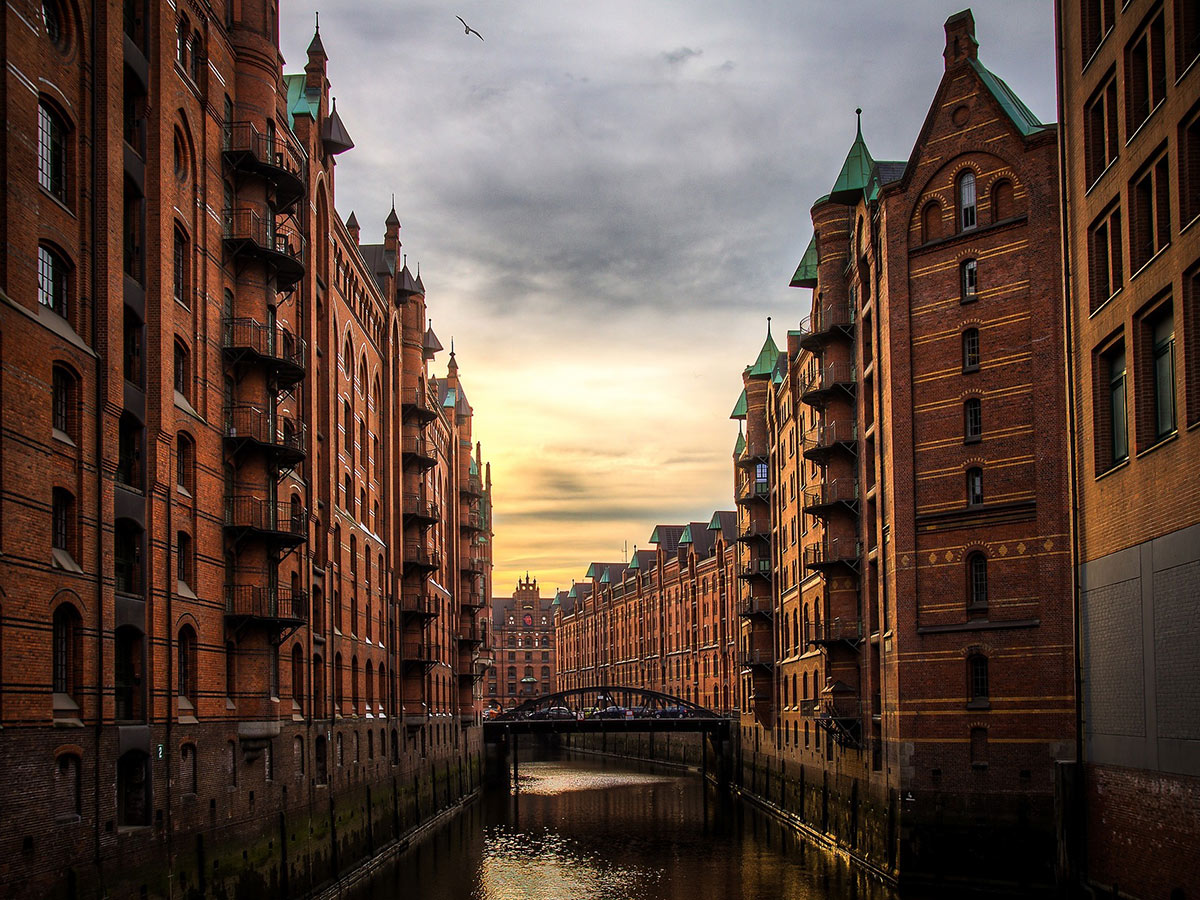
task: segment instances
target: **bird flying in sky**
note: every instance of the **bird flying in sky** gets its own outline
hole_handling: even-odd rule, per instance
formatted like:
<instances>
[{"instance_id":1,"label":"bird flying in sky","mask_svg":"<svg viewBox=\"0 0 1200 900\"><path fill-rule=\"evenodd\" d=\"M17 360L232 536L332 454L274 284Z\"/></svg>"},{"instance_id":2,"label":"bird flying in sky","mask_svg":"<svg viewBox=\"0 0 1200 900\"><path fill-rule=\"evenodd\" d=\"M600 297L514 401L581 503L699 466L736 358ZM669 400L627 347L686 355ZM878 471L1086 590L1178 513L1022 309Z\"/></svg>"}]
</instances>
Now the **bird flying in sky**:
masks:
<instances>
[{"instance_id":1,"label":"bird flying in sky","mask_svg":"<svg viewBox=\"0 0 1200 900\"><path fill-rule=\"evenodd\" d=\"M461 16L455 16L464 26L465 30L465 34L469 35L472 34L476 35L481 41L484 40L483 36L477 31L473 29L463 20Z\"/></svg>"}]
</instances>

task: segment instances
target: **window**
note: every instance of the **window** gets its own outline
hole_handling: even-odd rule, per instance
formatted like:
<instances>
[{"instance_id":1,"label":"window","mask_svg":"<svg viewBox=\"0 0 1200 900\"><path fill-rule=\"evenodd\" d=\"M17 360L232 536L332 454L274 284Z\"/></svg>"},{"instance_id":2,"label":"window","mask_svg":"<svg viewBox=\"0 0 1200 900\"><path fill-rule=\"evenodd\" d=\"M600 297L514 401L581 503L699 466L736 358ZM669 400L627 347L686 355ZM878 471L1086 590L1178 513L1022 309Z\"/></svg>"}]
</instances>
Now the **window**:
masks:
<instances>
[{"instance_id":1,"label":"window","mask_svg":"<svg viewBox=\"0 0 1200 900\"><path fill-rule=\"evenodd\" d=\"M204 58L202 39L200 31L196 30L192 35L190 46L188 64L189 62L189 74L194 83L199 84Z\"/></svg>"},{"instance_id":2,"label":"window","mask_svg":"<svg viewBox=\"0 0 1200 900\"><path fill-rule=\"evenodd\" d=\"M191 536L183 531L179 531L177 535L176 548L176 559L177 565L176 574L177 580L185 585L190 585L194 583L194 559L193 542Z\"/></svg>"},{"instance_id":3,"label":"window","mask_svg":"<svg viewBox=\"0 0 1200 900\"><path fill-rule=\"evenodd\" d=\"M1106 80L1093 94L1087 103L1084 114L1085 174L1086 183L1090 186L1104 173L1111 162L1117 158L1119 145L1118 140L1117 86L1114 68L1106 76Z\"/></svg>"},{"instance_id":4,"label":"window","mask_svg":"<svg viewBox=\"0 0 1200 900\"><path fill-rule=\"evenodd\" d=\"M149 793L150 783L148 755L140 750L129 750L118 759L117 766L117 820L119 826L149 826L151 813Z\"/></svg>"},{"instance_id":5,"label":"window","mask_svg":"<svg viewBox=\"0 0 1200 900\"><path fill-rule=\"evenodd\" d=\"M366 468L368 460L368 445L366 428L366 424L364 420L360 419L358 423L359 447L359 463Z\"/></svg>"},{"instance_id":6,"label":"window","mask_svg":"<svg viewBox=\"0 0 1200 900\"><path fill-rule=\"evenodd\" d=\"M969 259L962 262L960 266L960 298L962 303L968 303L976 300L978 291L977 260Z\"/></svg>"},{"instance_id":7,"label":"window","mask_svg":"<svg viewBox=\"0 0 1200 900\"><path fill-rule=\"evenodd\" d=\"M187 237L177 226L174 230L173 243L173 277L172 282L174 299L185 307L190 307L188 292L188 244Z\"/></svg>"},{"instance_id":8,"label":"window","mask_svg":"<svg viewBox=\"0 0 1200 900\"><path fill-rule=\"evenodd\" d=\"M1184 331L1184 348L1186 411L1187 424L1190 426L1200 422L1200 266L1194 266L1183 275L1184 299L1183 317Z\"/></svg>"},{"instance_id":9,"label":"window","mask_svg":"<svg viewBox=\"0 0 1200 900\"><path fill-rule=\"evenodd\" d=\"M1134 38L1125 48L1126 132L1131 137L1165 97L1166 84L1164 18L1160 8L1156 15Z\"/></svg>"},{"instance_id":10,"label":"window","mask_svg":"<svg viewBox=\"0 0 1200 900\"><path fill-rule=\"evenodd\" d=\"M986 656L977 653L971 655L968 659L968 697L970 706L986 708L989 704L989 683L988 660Z\"/></svg>"},{"instance_id":11,"label":"window","mask_svg":"<svg viewBox=\"0 0 1200 900\"><path fill-rule=\"evenodd\" d=\"M55 251L44 245L38 245L38 297L40 304L64 318L68 317L68 267L64 259Z\"/></svg>"},{"instance_id":12,"label":"window","mask_svg":"<svg viewBox=\"0 0 1200 900\"><path fill-rule=\"evenodd\" d=\"M52 548L69 554L72 552L74 501L73 495L67 490L55 487L52 493Z\"/></svg>"},{"instance_id":13,"label":"window","mask_svg":"<svg viewBox=\"0 0 1200 900\"><path fill-rule=\"evenodd\" d=\"M39 102L38 111L39 116L38 131L38 170L40 186L62 202L67 202L67 163L66 124L61 116L44 102Z\"/></svg>"},{"instance_id":14,"label":"window","mask_svg":"<svg viewBox=\"0 0 1200 900\"><path fill-rule=\"evenodd\" d=\"M980 367L980 334L978 328L969 328L962 333L962 367L964 373L978 371Z\"/></svg>"},{"instance_id":15,"label":"window","mask_svg":"<svg viewBox=\"0 0 1200 900\"><path fill-rule=\"evenodd\" d=\"M195 632L189 624L179 630L177 645L177 661L178 669L177 694L183 707L183 701L187 702L188 706L194 708L196 700L196 650L197 644Z\"/></svg>"},{"instance_id":16,"label":"window","mask_svg":"<svg viewBox=\"0 0 1200 900\"><path fill-rule=\"evenodd\" d=\"M1175 66L1175 76L1178 80L1200 55L1200 9L1195 2L1176 2L1175 7L1176 18L1175 23L1176 51Z\"/></svg>"},{"instance_id":17,"label":"window","mask_svg":"<svg viewBox=\"0 0 1200 900\"><path fill-rule=\"evenodd\" d=\"M1180 126L1179 140L1180 222L1182 227L1200 216L1200 111L1196 111L1192 117Z\"/></svg>"},{"instance_id":18,"label":"window","mask_svg":"<svg viewBox=\"0 0 1200 900\"><path fill-rule=\"evenodd\" d=\"M1167 156L1165 151L1157 160L1150 164L1129 184L1129 195L1131 210L1131 225L1130 242L1131 268L1135 272L1170 242L1170 200Z\"/></svg>"},{"instance_id":19,"label":"window","mask_svg":"<svg viewBox=\"0 0 1200 900\"><path fill-rule=\"evenodd\" d=\"M973 443L981 440L982 432L982 423L981 400L977 398L968 398L964 404L964 443Z\"/></svg>"},{"instance_id":20,"label":"window","mask_svg":"<svg viewBox=\"0 0 1200 900\"><path fill-rule=\"evenodd\" d=\"M54 819L59 822L78 821L81 813L81 761L79 755L72 753L61 753L56 760L54 782Z\"/></svg>"},{"instance_id":21,"label":"window","mask_svg":"<svg viewBox=\"0 0 1200 900\"><path fill-rule=\"evenodd\" d=\"M970 727L970 761L973 768L987 768L987 758L988 730L984 727Z\"/></svg>"},{"instance_id":22,"label":"window","mask_svg":"<svg viewBox=\"0 0 1200 900\"><path fill-rule=\"evenodd\" d=\"M123 369L124 379L139 388L143 386L143 325L137 314L126 305L123 310Z\"/></svg>"},{"instance_id":23,"label":"window","mask_svg":"<svg viewBox=\"0 0 1200 900\"><path fill-rule=\"evenodd\" d=\"M1097 472L1102 472L1128 459L1129 451L1127 411L1127 378L1126 357L1123 345L1118 344L1097 357L1097 369L1102 381L1102 392L1095 405L1096 412L1095 433L1096 440Z\"/></svg>"},{"instance_id":24,"label":"window","mask_svg":"<svg viewBox=\"0 0 1200 900\"><path fill-rule=\"evenodd\" d=\"M965 231L975 228L977 223L976 212L976 177L972 171L968 170L960 176L958 184L959 220L960 230Z\"/></svg>"},{"instance_id":25,"label":"window","mask_svg":"<svg viewBox=\"0 0 1200 900\"><path fill-rule=\"evenodd\" d=\"M1175 339L1172 309L1169 304L1166 309L1158 313L1147 325L1152 340L1153 366L1152 378L1154 401L1154 437L1158 441L1176 431L1175 381Z\"/></svg>"},{"instance_id":26,"label":"window","mask_svg":"<svg viewBox=\"0 0 1200 900\"><path fill-rule=\"evenodd\" d=\"M1112 28L1115 20L1115 0L1085 0L1081 3L1082 33L1082 63L1086 65L1103 39Z\"/></svg>"},{"instance_id":27,"label":"window","mask_svg":"<svg viewBox=\"0 0 1200 900\"><path fill-rule=\"evenodd\" d=\"M191 371L188 347L177 339L174 344L174 389L182 398L190 403L191 395Z\"/></svg>"},{"instance_id":28,"label":"window","mask_svg":"<svg viewBox=\"0 0 1200 900\"><path fill-rule=\"evenodd\" d=\"M983 503L982 469L978 467L974 467L967 470L966 483L967 504L970 506L975 506Z\"/></svg>"},{"instance_id":29,"label":"window","mask_svg":"<svg viewBox=\"0 0 1200 900\"><path fill-rule=\"evenodd\" d=\"M118 482L134 489L141 490L143 485L142 472L142 436L143 430L140 422L129 412L124 412L119 422L118 462L116 476Z\"/></svg>"},{"instance_id":30,"label":"window","mask_svg":"<svg viewBox=\"0 0 1200 900\"><path fill-rule=\"evenodd\" d=\"M195 446L193 440L186 434L181 432L176 435L176 479L177 487L190 493L194 487Z\"/></svg>"},{"instance_id":31,"label":"window","mask_svg":"<svg viewBox=\"0 0 1200 900\"><path fill-rule=\"evenodd\" d=\"M78 675L81 662L81 643L82 621L75 607L68 603L63 603L55 609L52 624L52 689L55 694L74 695L78 684Z\"/></svg>"},{"instance_id":32,"label":"window","mask_svg":"<svg viewBox=\"0 0 1200 900\"><path fill-rule=\"evenodd\" d=\"M986 610L988 602L987 569L987 559L983 553L976 552L969 555L967 561L967 601L968 609L974 611Z\"/></svg>"},{"instance_id":33,"label":"window","mask_svg":"<svg viewBox=\"0 0 1200 900\"><path fill-rule=\"evenodd\" d=\"M70 438L73 434L75 403L76 380L73 374L64 367L55 365L53 369L52 376L52 428L60 432L62 436Z\"/></svg>"},{"instance_id":34,"label":"window","mask_svg":"<svg viewBox=\"0 0 1200 900\"><path fill-rule=\"evenodd\" d=\"M1121 212L1118 204L1114 205L1104 212L1090 227L1088 233L1089 275L1089 298L1091 311L1095 311L1122 287L1123 281Z\"/></svg>"},{"instance_id":35,"label":"window","mask_svg":"<svg viewBox=\"0 0 1200 900\"><path fill-rule=\"evenodd\" d=\"M114 566L115 590L120 593L131 594L140 594L143 590L142 557L142 531L137 524L127 519L121 519L116 522L114 542Z\"/></svg>"},{"instance_id":36,"label":"window","mask_svg":"<svg viewBox=\"0 0 1200 900\"><path fill-rule=\"evenodd\" d=\"M181 17L177 24L176 45L176 61L186 72L188 69L188 53L189 47L190 29L188 21L186 17Z\"/></svg>"},{"instance_id":37,"label":"window","mask_svg":"<svg viewBox=\"0 0 1200 900\"><path fill-rule=\"evenodd\" d=\"M61 6L54 0L43 0L41 5L43 22L47 38L50 42L60 49L65 49L65 32Z\"/></svg>"}]
</instances>

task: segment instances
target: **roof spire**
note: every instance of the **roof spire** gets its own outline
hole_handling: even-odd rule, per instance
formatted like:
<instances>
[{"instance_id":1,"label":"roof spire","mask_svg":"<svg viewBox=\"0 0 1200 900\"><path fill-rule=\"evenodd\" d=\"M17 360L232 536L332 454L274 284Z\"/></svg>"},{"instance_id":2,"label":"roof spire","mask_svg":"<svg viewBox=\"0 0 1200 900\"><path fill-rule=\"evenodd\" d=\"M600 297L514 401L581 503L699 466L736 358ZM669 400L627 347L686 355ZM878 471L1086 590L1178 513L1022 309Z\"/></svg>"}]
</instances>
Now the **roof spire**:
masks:
<instances>
[{"instance_id":1,"label":"roof spire","mask_svg":"<svg viewBox=\"0 0 1200 900\"><path fill-rule=\"evenodd\" d=\"M328 59L328 57L321 40L319 28L319 13L317 13L315 30L314 35L307 50L307 54L311 65L317 57L323 60Z\"/></svg>"},{"instance_id":2,"label":"roof spire","mask_svg":"<svg viewBox=\"0 0 1200 900\"><path fill-rule=\"evenodd\" d=\"M771 323L772 317L768 315L767 320L767 334L769 338L771 335Z\"/></svg>"}]
</instances>

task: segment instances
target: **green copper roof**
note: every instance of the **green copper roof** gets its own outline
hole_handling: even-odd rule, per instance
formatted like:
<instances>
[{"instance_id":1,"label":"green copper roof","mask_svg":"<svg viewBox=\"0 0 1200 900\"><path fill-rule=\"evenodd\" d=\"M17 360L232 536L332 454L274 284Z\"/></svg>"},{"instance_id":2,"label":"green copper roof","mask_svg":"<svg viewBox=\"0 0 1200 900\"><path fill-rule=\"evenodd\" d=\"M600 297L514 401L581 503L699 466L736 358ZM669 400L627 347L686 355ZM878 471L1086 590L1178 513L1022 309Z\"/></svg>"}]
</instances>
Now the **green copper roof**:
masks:
<instances>
[{"instance_id":1,"label":"green copper roof","mask_svg":"<svg viewBox=\"0 0 1200 900\"><path fill-rule=\"evenodd\" d=\"M454 408L457 403L457 392L452 389L447 391L445 399L443 402L443 408Z\"/></svg>"},{"instance_id":2,"label":"green copper roof","mask_svg":"<svg viewBox=\"0 0 1200 900\"><path fill-rule=\"evenodd\" d=\"M680 545L693 543L690 523L685 528L678 542Z\"/></svg>"},{"instance_id":3,"label":"green copper roof","mask_svg":"<svg viewBox=\"0 0 1200 900\"><path fill-rule=\"evenodd\" d=\"M604 573L601 577L599 581L600 584L607 584L611 583L610 575L611 569L607 567L604 569Z\"/></svg>"},{"instance_id":4,"label":"green copper roof","mask_svg":"<svg viewBox=\"0 0 1200 900\"><path fill-rule=\"evenodd\" d=\"M747 415L747 395L745 389L743 389L730 416L731 419L745 419Z\"/></svg>"},{"instance_id":5,"label":"green copper roof","mask_svg":"<svg viewBox=\"0 0 1200 900\"><path fill-rule=\"evenodd\" d=\"M791 287L815 288L817 284L817 273L818 257L815 233L809 243L790 283Z\"/></svg>"},{"instance_id":6,"label":"green copper roof","mask_svg":"<svg viewBox=\"0 0 1200 900\"><path fill-rule=\"evenodd\" d=\"M284 79L287 85L287 107L289 118L289 127L294 128L295 119L297 115L306 115L316 121L319 110L319 98L313 99L309 97L305 89L306 76L303 72L294 74L284 75Z\"/></svg>"},{"instance_id":7,"label":"green copper roof","mask_svg":"<svg viewBox=\"0 0 1200 900\"><path fill-rule=\"evenodd\" d=\"M1023 136L1027 137L1046 128L1003 80L989 71L976 59L970 59L969 63Z\"/></svg>"},{"instance_id":8,"label":"green copper roof","mask_svg":"<svg viewBox=\"0 0 1200 900\"><path fill-rule=\"evenodd\" d=\"M638 558L637 550L635 545L634 552L628 566L629 570L640 570L640 564Z\"/></svg>"},{"instance_id":9,"label":"green copper roof","mask_svg":"<svg viewBox=\"0 0 1200 900\"><path fill-rule=\"evenodd\" d=\"M471 456L469 466L469 475L479 475L479 468L477 463L474 457Z\"/></svg>"},{"instance_id":10,"label":"green copper roof","mask_svg":"<svg viewBox=\"0 0 1200 900\"><path fill-rule=\"evenodd\" d=\"M720 531L722 527L720 520L720 512L716 511L713 515L707 528L707 530L714 531Z\"/></svg>"},{"instance_id":11,"label":"green copper roof","mask_svg":"<svg viewBox=\"0 0 1200 900\"><path fill-rule=\"evenodd\" d=\"M552 607L561 607L561 599L557 594L551 604Z\"/></svg>"},{"instance_id":12,"label":"green copper roof","mask_svg":"<svg viewBox=\"0 0 1200 900\"><path fill-rule=\"evenodd\" d=\"M850 149L840 172L830 193L830 199L839 203L856 203L868 187L874 162L862 136L860 117L855 140ZM861 117L861 109L855 112Z\"/></svg>"},{"instance_id":13,"label":"green copper roof","mask_svg":"<svg viewBox=\"0 0 1200 900\"><path fill-rule=\"evenodd\" d=\"M755 362L749 369L749 376L757 376L770 375L779 355L779 351L772 338L770 328L770 317L768 317L768 331L766 339Z\"/></svg>"},{"instance_id":14,"label":"green copper roof","mask_svg":"<svg viewBox=\"0 0 1200 900\"><path fill-rule=\"evenodd\" d=\"M739 431L738 437L735 443L733 454L735 458L741 456L746 447L746 441L744 436L740 430Z\"/></svg>"},{"instance_id":15,"label":"green copper roof","mask_svg":"<svg viewBox=\"0 0 1200 900\"><path fill-rule=\"evenodd\" d=\"M567 594L568 598L573 598L571 599L577 598L577 592L575 584L573 583Z\"/></svg>"}]
</instances>

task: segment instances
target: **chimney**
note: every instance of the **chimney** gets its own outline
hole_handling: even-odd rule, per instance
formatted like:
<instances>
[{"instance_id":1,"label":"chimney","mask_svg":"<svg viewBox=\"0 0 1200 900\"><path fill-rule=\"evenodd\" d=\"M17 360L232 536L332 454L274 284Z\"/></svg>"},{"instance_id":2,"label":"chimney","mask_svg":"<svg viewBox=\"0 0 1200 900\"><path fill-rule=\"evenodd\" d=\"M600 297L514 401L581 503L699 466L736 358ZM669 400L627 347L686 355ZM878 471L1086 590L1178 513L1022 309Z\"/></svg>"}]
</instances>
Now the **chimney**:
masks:
<instances>
[{"instance_id":1,"label":"chimney","mask_svg":"<svg viewBox=\"0 0 1200 900\"><path fill-rule=\"evenodd\" d=\"M978 43L975 37L975 22L969 8L951 16L945 23L946 42L944 54L946 70L966 60L977 58Z\"/></svg>"}]
</instances>

